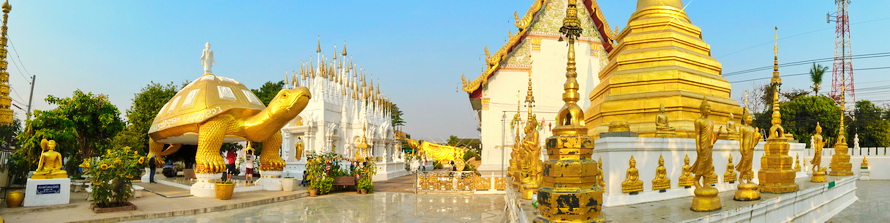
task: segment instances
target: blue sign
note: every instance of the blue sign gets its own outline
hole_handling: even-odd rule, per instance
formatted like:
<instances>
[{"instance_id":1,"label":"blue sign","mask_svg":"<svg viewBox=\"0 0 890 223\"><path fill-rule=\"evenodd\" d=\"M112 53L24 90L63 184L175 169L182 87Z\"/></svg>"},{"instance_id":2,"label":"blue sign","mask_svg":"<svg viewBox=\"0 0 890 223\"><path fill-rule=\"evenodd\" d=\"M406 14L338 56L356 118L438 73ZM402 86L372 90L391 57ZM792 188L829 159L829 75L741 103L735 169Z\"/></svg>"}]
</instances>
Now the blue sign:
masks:
<instances>
[{"instance_id":1,"label":"blue sign","mask_svg":"<svg viewBox=\"0 0 890 223\"><path fill-rule=\"evenodd\" d=\"M40 185L37 185L37 194L59 194L61 188L60 184L44 184Z\"/></svg>"}]
</instances>

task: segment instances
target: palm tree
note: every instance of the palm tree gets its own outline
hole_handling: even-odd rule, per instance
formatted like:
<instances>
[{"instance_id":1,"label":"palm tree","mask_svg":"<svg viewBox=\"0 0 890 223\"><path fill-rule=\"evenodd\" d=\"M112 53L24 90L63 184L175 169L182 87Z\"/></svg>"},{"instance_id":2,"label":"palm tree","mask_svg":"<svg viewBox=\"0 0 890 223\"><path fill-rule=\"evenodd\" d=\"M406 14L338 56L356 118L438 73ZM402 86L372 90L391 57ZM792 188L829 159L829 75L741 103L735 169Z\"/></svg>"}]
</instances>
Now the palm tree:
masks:
<instances>
[{"instance_id":1,"label":"palm tree","mask_svg":"<svg viewBox=\"0 0 890 223\"><path fill-rule=\"evenodd\" d=\"M818 91L820 90L820 85L822 84L823 78L824 73L827 71L828 67L817 64L814 63L813 66L809 72L810 76L811 79L813 83L812 87L814 94L814 95L818 95Z\"/></svg>"}]
</instances>

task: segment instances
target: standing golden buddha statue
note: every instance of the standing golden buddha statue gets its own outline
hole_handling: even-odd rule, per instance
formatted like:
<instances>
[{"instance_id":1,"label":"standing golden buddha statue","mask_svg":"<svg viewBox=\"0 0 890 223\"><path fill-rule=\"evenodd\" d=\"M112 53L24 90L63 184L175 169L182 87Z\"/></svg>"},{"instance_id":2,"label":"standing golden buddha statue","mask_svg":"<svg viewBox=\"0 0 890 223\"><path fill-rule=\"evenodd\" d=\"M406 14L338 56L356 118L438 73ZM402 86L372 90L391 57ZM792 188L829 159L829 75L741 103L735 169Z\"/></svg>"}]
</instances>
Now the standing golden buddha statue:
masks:
<instances>
[{"instance_id":1,"label":"standing golden buddha statue","mask_svg":"<svg viewBox=\"0 0 890 223\"><path fill-rule=\"evenodd\" d=\"M734 182L737 181L737 176L734 170L733 159L731 153L728 158L727 169L725 174L724 175L724 182L732 183L736 183Z\"/></svg>"},{"instance_id":2,"label":"standing golden buddha statue","mask_svg":"<svg viewBox=\"0 0 890 223\"><path fill-rule=\"evenodd\" d=\"M636 160L632 154L629 161L629 168L626 173L626 180L622 184L622 192L625 193L635 194L639 192L643 191L643 181L639 180L639 176L638 169L634 167L636 166Z\"/></svg>"},{"instance_id":3,"label":"standing golden buddha statue","mask_svg":"<svg viewBox=\"0 0 890 223\"><path fill-rule=\"evenodd\" d=\"M604 180L604 176L605 172L603 170L602 163L603 165L602 158L603 157L599 157L597 165L598 173L597 175L596 173L596 184L603 188L602 189L604 192L606 189L606 184Z\"/></svg>"},{"instance_id":4,"label":"standing golden buddha statue","mask_svg":"<svg viewBox=\"0 0 890 223\"><path fill-rule=\"evenodd\" d=\"M522 143L524 158L522 166L527 169L527 174L523 176L521 190L523 199L531 199L532 195L536 193L543 179L542 168L543 163L541 159L541 147L539 143L539 135L537 129L538 124L535 115L531 114L525 127L525 136Z\"/></svg>"},{"instance_id":5,"label":"standing golden buddha statue","mask_svg":"<svg viewBox=\"0 0 890 223\"><path fill-rule=\"evenodd\" d=\"M734 200L742 201L759 200L760 198L760 194L758 190L758 185L751 182L754 176L752 162L753 164L754 148L761 140L762 136L759 132L759 129L751 126L752 120L752 116L748 111L747 106L744 107L743 114L743 118L742 125L739 130L739 141L741 157L739 162L735 169L739 171L739 179L740 183L737 187L738 189L735 194Z\"/></svg>"},{"instance_id":6,"label":"standing golden buddha statue","mask_svg":"<svg viewBox=\"0 0 890 223\"><path fill-rule=\"evenodd\" d=\"M656 190L662 192L666 191L666 190L671 188L671 182L670 184L671 179L666 177L666 169L664 166L664 161L663 156L660 155L659 159L658 161L659 165L656 169L656 178L652 180L652 190Z\"/></svg>"},{"instance_id":7,"label":"standing golden buddha statue","mask_svg":"<svg viewBox=\"0 0 890 223\"><path fill-rule=\"evenodd\" d=\"M43 151L40 156L37 169L32 173L31 179L46 179L67 178L68 176L66 171L62 169L62 157L59 152L55 151L56 147L56 142L53 140L49 140L43 139L40 144Z\"/></svg>"},{"instance_id":8,"label":"standing golden buddha statue","mask_svg":"<svg viewBox=\"0 0 890 223\"><path fill-rule=\"evenodd\" d=\"M684 160L684 164L682 168L682 175L680 176L678 186L686 188L688 188L694 185L694 176L692 176L690 162L690 158L689 160L688 154L686 154Z\"/></svg>"},{"instance_id":9,"label":"standing golden buddha statue","mask_svg":"<svg viewBox=\"0 0 890 223\"><path fill-rule=\"evenodd\" d=\"M712 211L721 209L722 205L720 199L717 195L719 191L708 183L714 175L713 156L713 146L716 141L719 134L723 129L721 128L718 132L713 131L714 125L713 121L709 117L711 109L706 97L702 102L700 106L701 117L696 119L694 122L696 137L696 143L697 157L692 167L692 171L695 175L694 183L695 187L691 210L696 211ZM701 177L705 177L704 183L700 183Z\"/></svg>"}]
</instances>

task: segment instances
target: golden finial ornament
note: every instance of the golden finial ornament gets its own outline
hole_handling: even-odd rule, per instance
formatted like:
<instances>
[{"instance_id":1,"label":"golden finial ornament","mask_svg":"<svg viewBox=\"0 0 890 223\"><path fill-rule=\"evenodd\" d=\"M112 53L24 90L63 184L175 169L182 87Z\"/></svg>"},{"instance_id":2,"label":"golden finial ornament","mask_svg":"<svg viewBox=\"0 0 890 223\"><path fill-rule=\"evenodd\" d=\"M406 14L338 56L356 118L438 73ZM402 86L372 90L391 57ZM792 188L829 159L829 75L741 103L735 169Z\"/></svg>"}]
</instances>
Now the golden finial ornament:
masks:
<instances>
[{"instance_id":1,"label":"golden finial ornament","mask_svg":"<svg viewBox=\"0 0 890 223\"><path fill-rule=\"evenodd\" d=\"M639 178L639 172L636 167L636 160L632 154L629 161L629 167L626 172L626 176L625 181L622 182L622 193L636 194L643 191L643 182Z\"/></svg>"},{"instance_id":2,"label":"golden finial ornament","mask_svg":"<svg viewBox=\"0 0 890 223\"><path fill-rule=\"evenodd\" d=\"M790 148L784 129L781 125L781 117L778 99L780 87L782 83L779 71L778 62L778 34L776 34L773 76L771 80L772 94L772 125L769 130L767 141L764 147L765 154L761 159L761 168L757 175L760 182L759 191L769 193L786 193L798 191L799 187L794 180L796 175L795 171L792 167L793 158L788 155Z\"/></svg>"},{"instance_id":3,"label":"golden finial ornament","mask_svg":"<svg viewBox=\"0 0 890 223\"><path fill-rule=\"evenodd\" d=\"M317 44L316 53L321 53L321 47L320 40L320 36L318 36L318 40Z\"/></svg>"},{"instance_id":4,"label":"golden finial ornament","mask_svg":"<svg viewBox=\"0 0 890 223\"><path fill-rule=\"evenodd\" d=\"M556 126L553 130L553 136L547 138L548 159L543 164L544 174L541 187L538 191L538 198L537 215L533 222L557 222L572 221L603 222L601 215L603 200L603 189L596 182L596 176L600 174L597 161L591 159L593 151L593 138L586 134L588 130L583 121L584 115L583 110L576 104L580 97L578 91L579 85L576 79L575 46L575 40L581 35L582 31L578 17L577 0L569 0L562 26L559 31L568 39L568 47L566 73L566 80L562 97L565 104L558 113L556 120ZM566 199L586 202L562 202Z\"/></svg>"},{"instance_id":5,"label":"golden finial ornament","mask_svg":"<svg viewBox=\"0 0 890 223\"><path fill-rule=\"evenodd\" d=\"M726 166L726 172L724 175L724 182L732 183L736 183L734 182L737 181L737 175L734 170L733 159L731 153L728 158L728 162Z\"/></svg>"},{"instance_id":6,"label":"golden finial ornament","mask_svg":"<svg viewBox=\"0 0 890 223\"><path fill-rule=\"evenodd\" d=\"M652 190L660 191L661 192L665 192L666 190L671 188L671 179L667 177L666 169L664 166L664 160L662 155L660 155L658 161L658 166L656 169L656 177L652 181Z\"/></svg>"}]
</instances>

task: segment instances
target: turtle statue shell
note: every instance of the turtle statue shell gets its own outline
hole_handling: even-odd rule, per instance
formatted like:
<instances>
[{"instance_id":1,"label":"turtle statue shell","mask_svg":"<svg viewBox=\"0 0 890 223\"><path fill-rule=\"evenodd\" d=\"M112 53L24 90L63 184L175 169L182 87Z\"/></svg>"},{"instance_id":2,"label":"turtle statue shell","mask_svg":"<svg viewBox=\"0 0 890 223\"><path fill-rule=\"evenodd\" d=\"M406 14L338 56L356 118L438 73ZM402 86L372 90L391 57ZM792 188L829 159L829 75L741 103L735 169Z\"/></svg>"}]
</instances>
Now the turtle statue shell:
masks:
<instances>
[{"instance_id":1,"label":"turtle statue shell","mask_svg":"<svg viewBox=\"0 0 890 223\"><path fill-rule=\"evenodd\" d=\"M234 79L209 74L202 76L189 84L181 90L169 101L163 106L156 116L149 130L149 134L156 142L171 143L196 144L199 124L213 117L223 113L229 113L239 117L249 117L260 112L266 107L251 91L242 84ZM225 141L237 141L237 139L228 139Z\"/></svg>"}]
</instances>

